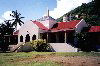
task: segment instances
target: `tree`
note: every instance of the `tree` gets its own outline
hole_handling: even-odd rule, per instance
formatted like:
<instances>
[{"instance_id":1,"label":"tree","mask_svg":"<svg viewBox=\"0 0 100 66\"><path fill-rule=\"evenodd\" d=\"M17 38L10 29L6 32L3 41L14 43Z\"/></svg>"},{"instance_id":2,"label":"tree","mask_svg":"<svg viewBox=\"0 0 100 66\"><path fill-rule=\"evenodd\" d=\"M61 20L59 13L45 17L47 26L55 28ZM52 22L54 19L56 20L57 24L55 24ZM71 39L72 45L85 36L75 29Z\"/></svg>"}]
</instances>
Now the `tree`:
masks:
<instances>
[{"instance_id":1,"label":"tree","mask_svg":"<svg viewBox=\"0 0 100 66\"><path fill-rule=\"evenodd\" d=\"M100 14L100 0L94 0L96 8L95 9L99 12L97 12L99 16Z\"/></svg>"},{"instance_id":2,"label":"tree","mask_svg":"<svg viewBox=\"0 0 100 66\"><path fill-rule=\"evenodd\" d=\"M78 39L77 43L77 47L81 49L83 51L90 51L90 45L88 45L87 38L86 39L87 35L86 33L80 33L76 35L77 41Z\"/></svg>"},{"instance_id":3,"label":"tree","mask_svg":"<svg viewBox=\"0 0 100 66\"><path fill-rule=\"evenodd\" d=\"M96 46L95 48L96 44L91 42L90 40L91 38L89 33L83 31L83 32L76 34L77 43L76 47L81 49L81 51L89 52L92 51L97 51Z\"/></svg>"},{"instance_id":4,"label":"tree","mask_svg":"<svg viewBox=\"0 0 100 66\"><path fill-rule=\"evenodd\" d=\"M0 47L3 52L4 52L8 49L9 43L8 41L7 43L8 39L6 42L7 37L6 39L5 35L9 35L9 36L13 34L13 30L14 30L12 27L12 25L10 21L12 20L7 20L5 21L3 22L5 23L0 24Z\"/></svg>"},{"instance_id":5,"label":"tree","mask_svg":"<svg viewBox=\"0 0 100 66\"><path fill-rule=\"evenodd\" d=\"M15 26L15 30L17 30L17 25L19 24L20 26L25 23L20 19L25 18L20 16L22 15L16 11L18 10L14 11L11 12L14 14L10 15L12 14L9 15L13 17L13 21L12 25Z\"/></svg>"},{"instance_id":6,"label":"tree","mask_svg":"<svg viewBox=\"0 0 100 66\"><path fill-rule=\"evenodd\" d=\"M100 8L99 3L100 5L100 0L92 0L92 2L87 3L83 3L81 4L83 5L79 6L73 10L72 10L64 15L57 19L57 22L60 22L58 21L62 22L63 18L63 16L70 14L74 15L74 16L78 15L78 18L73 18L73 20L79 20L84 19L85 20L87 24L95 26L100 26L100 16L99 18L100 14Z\"/></svg>"},{"instance_id":7,"label":"tree","mask_svg":"<svg viewBox=\"0 0 100 66\"><path fill-rule=\"evenodd\" d=\"M100 6L100 0L94 0L95 4L97 8L100 7L99 4Z\"/></svg>"},{"instance_id":8,"label":"tree","mask_svg":"<svg viewBox=\"0 0 100 66\"><path fill-rule=\"evenodd\" d=\"M5 22L5 30L6 32L5 33L9 35L12 35L14 30L14 29L10 21L12 20L7 20L3 22Z\"/></svg>"},{"instance_id":9,"label":"tree","mask_svg":"<svg viewBox=\"0 0 100 66\"><path fill-rule=\"evenodd\" d=\"M2 35L7 35L5 34L9 35L12 35L14 29L10 21L12 20L5 20L4 23L2 23L0 27L1 31L0 29Z\"/></svg>"},{"instance_id":10,"label":"tree","mask_svg":"<svg viewBox=\"0 0 100 66\"><path fill-rule=\"evenodd\" d=\"M0 25L0 49L4 52L7 50L10 43L10 40L9 42L8 37L9 37L14 34L13 33L13 32L16 27L17 30L17 24L21 25L25 23L20 19L24 18L25 17L20 17L21 14L17 12L17 9L16 11L12 11L13 14L11 14L9 15L13 17L13 19L11 20L6 20L1 24ZM15 26L15 28L12 27ZM13 21L13 22L12 23L12 21Z\"/></svg>"}]
</instances>

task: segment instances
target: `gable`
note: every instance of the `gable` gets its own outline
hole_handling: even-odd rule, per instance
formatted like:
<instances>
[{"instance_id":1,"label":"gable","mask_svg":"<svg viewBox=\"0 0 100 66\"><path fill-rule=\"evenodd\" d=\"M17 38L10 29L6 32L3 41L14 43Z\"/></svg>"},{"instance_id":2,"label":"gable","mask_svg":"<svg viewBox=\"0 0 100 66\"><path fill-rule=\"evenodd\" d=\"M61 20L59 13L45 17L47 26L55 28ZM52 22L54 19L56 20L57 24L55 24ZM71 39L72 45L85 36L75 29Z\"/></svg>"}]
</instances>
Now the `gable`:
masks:
<instances>
[{"instance_id":1,"label":"gable","mask_svg":"<svg viewBox=\"0 0 100 66\"><path fill-rule=\"evenodd\" d=\"M53 25L53 27L49 29L46 27L40 22L36 21L32 21L36 26L42 30L44 30L45 33L45 30L50 32L51 30L51 32L54 31L54 32L57 31L55 32L60 31L72 31L74 30L78 33L82 31L80 30L84 29L82 28L87 26L86 22L82 19L83 20L74 20L67 22L58 22Z\"/></svg>"},{"instance_id":2,"label":"gable","mask_svg":"<svg viewBox=\"0 0 100 66\"><path fill-rule=\"evenodd\" d=\"M44 30L48 30L48 28L46 27L41 23L37 21L32 21L33 23L37 25L40 29Z\"/></svg>"},{"instance_id":3,"label":"gable","mask_svg":"<svg viewBox=\"0 0 100 66\"><path fill-rule=\"evenodd\" d=\"M39 29L37 25L33 24L33 22L31 21L27 21L29 22L25 22L25 23L19 30L19 35L20 35L33 34L34 34L38 33L38 29Z\"/></svg>"},{"instance_id":4,"label":"gable","mask_svg":"<svg viewBox=\"0 0 100 66\"><path fill-rule=\"evenodd\" d=\"M91 32L100 32L100 26L91 26L90 30L88 31Z\"/></svg>"},{"instance_id":5,"label":"gable","mask_svg":"<svg viewBox=\"0 0 100 66\"><path fill-rule=\"evenodd\" d=\"M69 22L59 22L53 25L53 27L49 30L71 30L75 29L75 26L81 21L79 20L73 20Z\"/></svg>"}]
</instances>

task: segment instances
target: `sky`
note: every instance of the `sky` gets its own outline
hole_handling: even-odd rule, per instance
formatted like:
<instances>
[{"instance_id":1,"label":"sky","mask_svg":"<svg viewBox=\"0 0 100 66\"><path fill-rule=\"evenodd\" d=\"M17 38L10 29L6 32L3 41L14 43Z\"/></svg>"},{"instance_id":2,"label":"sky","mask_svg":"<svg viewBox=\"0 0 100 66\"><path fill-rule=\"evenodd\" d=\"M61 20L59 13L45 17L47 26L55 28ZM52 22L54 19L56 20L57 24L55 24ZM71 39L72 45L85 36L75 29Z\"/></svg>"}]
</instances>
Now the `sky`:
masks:
<instances>
[{"instance_id":1,"label":"sky","mask_svg":"<svg viewBox=\"0 0 100 66\"><path fill-rule=\"evenodd\" d=\"M23 19L25 20L23 21L34 20L35 20L40 18L45 15L46 15L47 9L47 7L50 11L50 16L51 16L56 19L60 17L71 10L79 6L83 3L87 3L93 0L0 0L0 23L2 23L5 19L8 20L13 18L8 15L11 14L11 11L15 11L16 9L20 14L21 12L21 16L26 18Z\"/></svg>"}]
</instances>

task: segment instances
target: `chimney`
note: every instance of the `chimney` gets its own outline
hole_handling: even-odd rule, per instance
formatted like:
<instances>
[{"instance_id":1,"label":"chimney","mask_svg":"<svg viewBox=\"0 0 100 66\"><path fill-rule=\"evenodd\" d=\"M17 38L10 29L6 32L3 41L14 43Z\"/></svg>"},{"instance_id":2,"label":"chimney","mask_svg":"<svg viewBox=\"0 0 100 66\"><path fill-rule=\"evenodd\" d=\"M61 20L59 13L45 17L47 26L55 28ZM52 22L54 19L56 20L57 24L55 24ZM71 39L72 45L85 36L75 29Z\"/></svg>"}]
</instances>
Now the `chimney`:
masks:
<instances>
[{"instance_id":1,"label":"chimney","mask_svg":"<svg viewBox=\"0 0 100 66\"><path fill-rule=\"evenodd\" d=\"M80 15L75 15L76 18L80 17L78 16Z\"/></svg>"},{"instance_id":2,"label":"chimney","mask_svg":"<svg viewBox=\"0 0 100 66\"><path fill-rule=\"evenodd\" d=\"M49 16L49 10L47 6L47 16Z\"/></svg>"},{"instance_id":3,"label":"chimney","mask_svg":"<svg viewBox=\"0 0 100 66\"><path fill-rule=\"evenodd\" d=\"M68 22L68 17L67 16L63 16L63 22Z\"/></svg>"},{"instance_id":4,"label":"chimney","mask_svg":"<svg viewBox=\"0 0 100 66\"><path fill-rule=\"evenodd\" d=\"M69 21L73 20L72 19L72 15L70 13L69 17Z\"/></svg>"}]
</instances>

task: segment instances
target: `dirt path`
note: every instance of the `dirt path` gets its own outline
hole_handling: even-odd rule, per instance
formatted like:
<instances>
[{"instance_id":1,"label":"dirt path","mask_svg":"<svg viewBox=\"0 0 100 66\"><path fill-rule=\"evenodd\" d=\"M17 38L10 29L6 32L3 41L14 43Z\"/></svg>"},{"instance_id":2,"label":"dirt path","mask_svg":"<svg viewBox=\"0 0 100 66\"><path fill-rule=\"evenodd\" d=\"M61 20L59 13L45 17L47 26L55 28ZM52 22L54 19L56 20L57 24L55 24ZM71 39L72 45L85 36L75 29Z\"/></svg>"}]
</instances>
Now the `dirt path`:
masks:
<instances>
[{"instance_id":1,"label":"dirt path","mask_svg":"<svg viewBox=\"0 0 100 66\"><path fill-rule=\"evenodd\" d=\"M47 61L51 61L61 65L62 66L100 66L100 57L89 57L91 56L87 57L83 56L82 57L78 56L74 56L68 57L69 56L66 57L62 56L48 55L36 55L31 57L25 58L16 59L15 63L16 62L34 62L32 61L37 62L42 62L40 63Z\"/></svg>"}]
</instances>

